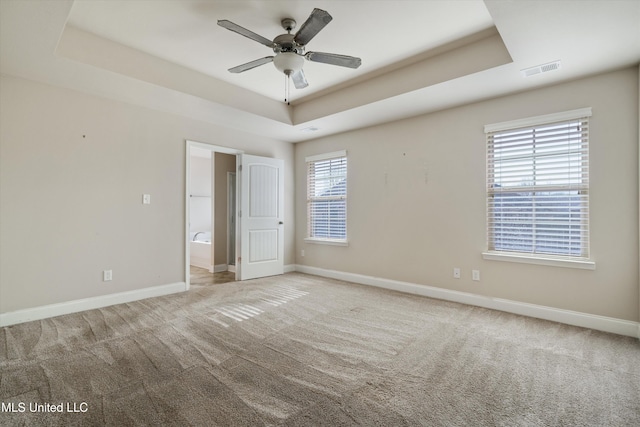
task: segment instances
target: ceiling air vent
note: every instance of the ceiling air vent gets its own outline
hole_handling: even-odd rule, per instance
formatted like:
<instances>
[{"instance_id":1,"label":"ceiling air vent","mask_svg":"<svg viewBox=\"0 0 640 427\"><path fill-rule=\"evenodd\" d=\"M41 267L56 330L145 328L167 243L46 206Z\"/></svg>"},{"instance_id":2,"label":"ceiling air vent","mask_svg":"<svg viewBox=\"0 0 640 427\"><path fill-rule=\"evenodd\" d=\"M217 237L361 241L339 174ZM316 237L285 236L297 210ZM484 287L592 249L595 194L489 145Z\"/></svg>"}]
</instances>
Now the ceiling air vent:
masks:
<instances>
[{"instance_id":1,"label":"ceiling air vent","mask_svg":"<svg viewBox=\"0 0 640 427\"><path fill-rule=\"evenodd\" d=\"M309 126L311 127L306 127L308 128L301 129L301 132L307 133L311 133L315 132L319 130L319 128L314 126Z\"/></svg>"},{"instance_id":2,"label":"ceiling air vent","mask_svg":"<svg viewBox=\"0 0 640 427\"><path fill-rule=\"evenodd\" d=\"M560 60L540 65L521 70L524 77L529 77L538 74L556 70L560 68Z\"/></svg>"}]
</instances>

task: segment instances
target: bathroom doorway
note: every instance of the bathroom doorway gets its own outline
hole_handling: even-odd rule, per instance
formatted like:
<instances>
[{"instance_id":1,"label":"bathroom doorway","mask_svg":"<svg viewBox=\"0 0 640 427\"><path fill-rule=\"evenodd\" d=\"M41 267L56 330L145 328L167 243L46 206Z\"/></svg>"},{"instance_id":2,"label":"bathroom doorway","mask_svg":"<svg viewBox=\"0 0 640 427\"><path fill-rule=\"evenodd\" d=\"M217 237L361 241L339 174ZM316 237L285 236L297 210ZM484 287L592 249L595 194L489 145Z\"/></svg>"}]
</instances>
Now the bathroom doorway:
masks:
<instances>
[{"instance_id":1,"label":"bathroom doorway","mask_svg":"<svg viewBox=\"0 0 640 427\"><path fill-rule=\"evenodd\" d=\"M235 280L236 238L236 188L235 181L236 157L241 151L187 140L186 151L187 160L186 189L186 230L187 242L185 263L186 267L185 277L187 285L204 286L217 284Z\"/></svg>"},{"instance_id":2,"label":"bathroom doorway","mask_svg":"<svg viewBox=\"0 0 640 427\"><path fill-rule=\"evenodd\" d=\"M236 199L235 195L236 187L230 188L229 183L229 174L235 174L236 168L236 156L225 153L218 152L214 152L213 156L214 172L213 176L214 198L214 203L213 214L214 218L213 249L213 260L214 272L235 271L235 262L236 256L235 249L236 221L229 222L229 212L235 213L235 203ZM229 241L234 240L234 245L230 248ZM228 194L231 192L235 194Z\"/></svg>"},{"instance_id":3,"label":"bathroom doorway","mask_svg":"<svg viewBox=\"0 0 640 427\"><path fill-rule=\"evenodd\" d=\"M185 269L185 280L187 291L190 286L191 247L190 200L192 192L191 171L191 150L196 149L208 150L212 154L213 180L211 187L212 213L212 227L211 252L209 268L214 275L216 271L228 271L230 255L235 261L235 280L246 280L260 277L280 275L284 273L284 160L247 154L238 150L186 140L186 181L185 226L186 230ZM234 219L235 227L229 227L228 212L228 172L236 172ZM229 246L229 228L235 231L235 244L231 253L227 253ZM226 169L218 165L218 158L221 162L230 161ZM193 239L200 235L196 230ZM222 182L222 189L215 188Z\"/></svg>"}]
</instances>

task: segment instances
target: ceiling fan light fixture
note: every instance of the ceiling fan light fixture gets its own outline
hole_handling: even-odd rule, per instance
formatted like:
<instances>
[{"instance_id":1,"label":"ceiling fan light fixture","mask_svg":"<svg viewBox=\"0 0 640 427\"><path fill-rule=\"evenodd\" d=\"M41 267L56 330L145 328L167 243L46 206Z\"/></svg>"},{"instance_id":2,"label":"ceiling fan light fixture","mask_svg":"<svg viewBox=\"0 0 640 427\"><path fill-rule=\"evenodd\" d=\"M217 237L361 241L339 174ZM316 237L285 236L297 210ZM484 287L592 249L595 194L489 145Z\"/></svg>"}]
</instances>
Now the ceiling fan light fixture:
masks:
<instances>
[{"instance_id":1,"label":"ceiling fan light fixture","mask_svg":"<svg viewBox=\"0 0 640 427\"><path fill-rule=\"evenodd\" d=\"M273 62L276 68L281 72L287 75L295 73L299 71L303 68L304 61L303 57L295 53L289 52L280 52L274 57Z\"/></svg>"}]
</instances>

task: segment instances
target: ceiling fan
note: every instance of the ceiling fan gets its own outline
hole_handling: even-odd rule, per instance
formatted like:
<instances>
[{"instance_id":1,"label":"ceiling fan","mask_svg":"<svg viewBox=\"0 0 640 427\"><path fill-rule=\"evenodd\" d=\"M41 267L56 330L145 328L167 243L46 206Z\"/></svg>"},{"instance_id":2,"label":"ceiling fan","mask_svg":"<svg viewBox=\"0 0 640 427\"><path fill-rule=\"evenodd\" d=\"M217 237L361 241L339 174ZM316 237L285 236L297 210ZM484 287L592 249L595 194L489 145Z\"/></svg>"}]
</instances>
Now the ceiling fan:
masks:
<instances>
[{"instance_id":1,"label":"ceiling fan","mask_svg":"<svg viewBox=\"0 0 640 427\"><path fill-rule=\"evenodd\" d=\"M228 20L218 20L218 25L244 36L273 49L275 56L268 56L228 69L232 73L240 73L273 61L276 68L292 79L296 88L301 89L307 87L308 83L302 69L305 57L309 61L341 66L355 69L361 65L361 59L356 57L320 52L305 52L305 46L334 18L327 12L316 7L294 36L291 32L296 26L296 21L291 18L281 19L281 25L288 33L276 36L272 41L238 25Z\"/></svg>"}]
</instances>

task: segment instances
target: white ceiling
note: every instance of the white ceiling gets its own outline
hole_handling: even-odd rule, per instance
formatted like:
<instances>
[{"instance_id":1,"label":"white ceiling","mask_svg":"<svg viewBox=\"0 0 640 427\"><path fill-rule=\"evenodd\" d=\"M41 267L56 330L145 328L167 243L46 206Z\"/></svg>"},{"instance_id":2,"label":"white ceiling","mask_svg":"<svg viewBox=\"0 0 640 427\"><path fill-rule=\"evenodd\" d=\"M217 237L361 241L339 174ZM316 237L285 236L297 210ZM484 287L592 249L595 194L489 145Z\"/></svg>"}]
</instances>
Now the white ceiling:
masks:
<instances>
[{"instance_id":1,"label":"white ceiling","mask_svg":"<svg viewBox=\"0 0 640 427\"><path fill-rule=\"evenodd\" d=\"M605 1L397 0L268 0L195 1L187 0L32 0L1 0L0 5L0 72L36 80L190 117L284 141L296 142L411 116L640 63L640 0ZM315 6L328 11L334 18L309 44L306 50L337 53L361 57L363 65L357 70L309 62L303 66L310 86L301 90L292 89L292 105L283 104L284 78L270 63L241 74L229 74L226 69L273 53L267 47L215 25L218 19L228 19L269 39L283 32L279 20L292 16L301 25ZM560 59L561 69L524 79L520 70Z\"/></svg>"}]
</instances>

